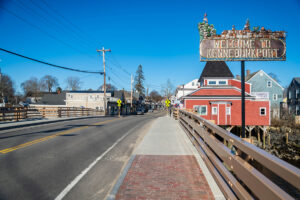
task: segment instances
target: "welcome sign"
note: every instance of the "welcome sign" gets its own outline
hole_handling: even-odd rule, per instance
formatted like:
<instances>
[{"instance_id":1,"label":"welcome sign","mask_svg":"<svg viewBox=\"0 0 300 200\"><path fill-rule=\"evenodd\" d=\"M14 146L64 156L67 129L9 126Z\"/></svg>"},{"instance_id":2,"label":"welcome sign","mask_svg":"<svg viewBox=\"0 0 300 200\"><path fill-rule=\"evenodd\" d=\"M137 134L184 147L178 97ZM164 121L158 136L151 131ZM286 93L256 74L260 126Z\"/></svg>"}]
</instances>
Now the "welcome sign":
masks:
<instances>
[{"instance_id":1,"label":"welcome sign","mask_svg":"<svg viewBox=\"0 0 300 200\"><path fill-rule=\"evenodd\" d=\"M239 61L243 60L246 61L253 60L251 61L274 60L286 60L286 48L285 39L261 38L254 37L252 38L225 38L213 37L211 38L207 38L202 40L200 44L200 60L203 61L217 60L224 61Z\"/></svg>"}]
</instances>

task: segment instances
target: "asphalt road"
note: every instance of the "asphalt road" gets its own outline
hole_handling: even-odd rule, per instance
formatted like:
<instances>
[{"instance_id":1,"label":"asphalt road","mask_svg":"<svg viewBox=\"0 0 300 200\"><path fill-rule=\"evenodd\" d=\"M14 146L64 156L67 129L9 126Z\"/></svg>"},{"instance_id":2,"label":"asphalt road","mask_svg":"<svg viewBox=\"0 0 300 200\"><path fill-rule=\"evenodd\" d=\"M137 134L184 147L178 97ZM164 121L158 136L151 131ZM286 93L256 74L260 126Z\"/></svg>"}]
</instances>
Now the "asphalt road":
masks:
<instances>
[{"instance_id":1,"label":"asphalt road","mask_svg":"<svg viewBox=\"0 0 300 200\"><path fill-rule=\"evenodd\" d=\"M111 117L103 117L59 122L59 123L35 126L4 131L0 131L0 199L36 199L40 200L45 199L104 199L110 191L119 175L126 164L133 150L142 138L155 118L164 115L161 113L150 113L140 116L128 116L123 118Z\"/></svg>"}]
</instances>

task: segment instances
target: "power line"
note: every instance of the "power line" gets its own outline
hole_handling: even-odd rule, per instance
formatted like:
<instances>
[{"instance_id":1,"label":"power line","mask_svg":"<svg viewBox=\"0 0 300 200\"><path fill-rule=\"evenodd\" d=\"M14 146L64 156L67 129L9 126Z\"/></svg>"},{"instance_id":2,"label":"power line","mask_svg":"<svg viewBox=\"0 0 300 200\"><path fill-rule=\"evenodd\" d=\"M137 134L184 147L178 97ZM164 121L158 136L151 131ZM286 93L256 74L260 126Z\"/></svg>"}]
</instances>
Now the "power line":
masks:
<instances>
[{"instance_id":1,"label":"power line","mask_svg":"<svg viewBox=\"0 0 300 200\"><path fill-rule=\"evenodd\" d=\"M1 6L0 7L1 8L10 14L14 16L25 23L38 30L46 35L51 38L57 41L74 50L83 54L85 54L85 53L69 44L50 34L46 31L45 31L38 26L19 16L13 12ZM91 55L87 55L90 57L94 59L96 58L89 56Z\"/></svg>"},{"instance_id":2,"label":"power line","mask_svg":"<svg viewBox=\"0 0 300 200\"><path fill-rule=\"evenodd\" d=\"M12 54L26 59L36 62L47 65L58 68L68 70L77 72L86 73L99 74L103 75L103 72L97 71L90 71L75 69L67 67L65 67L57 65L42 61L32 58L16 53L2 48L0 48L0 50L10 54Z\"/></svg>"},{"instance_id":3,"label":"power line","mask_svg":"<svg viewBox=\"0 0 300 200\"><path fill-rule=\"evenodd\" d=\"M75 31L77 30L82 33L77 35L81 35L81 37L85 38L85 36L82 35L85 35L89 37L87 37L89 41L89 43L93 43L94 45L94 41L90 40L89 40L91 38L96 41L98 40L92 36L93 35L88 34L85 32L83 30L73 23L68 19L65 17L59 12L51 6L44 0L41 0L42 3L47 7L54 12L56 17L59 16L70 26L68 27L72 27ZM102 46L104 45L100 45L99 44L97 45Z\"/></svg>"},{"instance_id":4,"label":"power line","mask_svg":"<svg viewBox=\"0 0 300 200\"><path fill-rule=\"evenodd\" d=\"M54 22L64 29L66 31L72 32L76 38L77 37L80 40L84 42L85 46L90 48L91 46L95 47L94 42L87 41L84 37L80 36L82 35L77 32L77 31L73 29L73 27L70 28L70 26L67 27L66 25L70 25L67 23L62 24L61 22L64 22L57 16L61 16L62 15L54 14L53 14L45 8L34 1L32 0L30 0L31 3L38 8L41 12L46 14L47 15L45 16L50 16L50 20L51 19L55 22L50 21L47 17L44 17L42 14L42 17L48 21L49 21L54 24ZM32 10L39 15L40 15L39 13L35 11L36 10L30 7L31 11ZM45 2L44 3L47 7L51 9ZM19 1L21 4L20 0L16 0Z\"/></svg>"},{"instance_id":5,"label":"power line","mask_svg":"<svg viewBox=\"0 0 300 200\"><path fill-rule=\"evenodd\" d=\"M114 64L111 59L111 64L112 64L121 69L126 75L131 76L131 72L130 74L126 69L124 69L120 63L119 63L117 59L114 55L115 54L111 53L112 59L114 60Z\"/></svg>"}]
</instances>

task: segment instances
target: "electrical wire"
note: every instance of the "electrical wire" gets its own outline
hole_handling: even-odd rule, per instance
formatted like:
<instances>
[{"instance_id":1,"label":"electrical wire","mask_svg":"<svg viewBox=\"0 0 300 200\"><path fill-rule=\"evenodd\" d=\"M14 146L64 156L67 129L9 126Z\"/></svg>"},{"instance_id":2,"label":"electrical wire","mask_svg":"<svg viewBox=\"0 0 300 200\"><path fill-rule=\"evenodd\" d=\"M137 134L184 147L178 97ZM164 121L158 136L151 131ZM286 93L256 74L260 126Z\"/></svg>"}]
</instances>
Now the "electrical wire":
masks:
<instances>
[{"instance_id":1,"label":"electrical wire","mask_svg":"<svg viewBox=\"0 0 300 200\"><path fill-rule=\"evenodd\" d=\"M43 33L54 40L55 40L68 47L74 50L83 54L85 54L85 53L69 44L50 34L46 31L45 31L38 26L23 18L19 16L13 12L9 10L4 7L0 6L0 8L1 8L10 14L14 16L20 20L34 28ZM94 59L96 58L89 56L91 55L87 55L90 57Z\"/></svg>"},{"instance_id":2,"label":"electrical wire","mask_svg":"<svg viewBox=\"0 0 300 200\"><path fill-rule=\"evenodd\" d=\"M16 53L2 48L0 48L0 50L10 54L12 54L26 59L36 62L47 65L58 68L72 71L84 73L88 73L99 74L103 75L103 72L97 71L90 71L82 70L66 67L61 66L42 61L32 58Z\"/></svg>"}]
</instances>

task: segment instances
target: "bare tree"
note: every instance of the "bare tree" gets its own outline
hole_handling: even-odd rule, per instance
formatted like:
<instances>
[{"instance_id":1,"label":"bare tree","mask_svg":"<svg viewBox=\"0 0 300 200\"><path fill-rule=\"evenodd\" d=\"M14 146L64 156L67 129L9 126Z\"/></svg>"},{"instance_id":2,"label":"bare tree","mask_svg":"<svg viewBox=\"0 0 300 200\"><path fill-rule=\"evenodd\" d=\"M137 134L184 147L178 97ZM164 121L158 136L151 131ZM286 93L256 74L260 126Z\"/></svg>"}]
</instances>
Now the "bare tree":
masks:
<instances>
[{"instance_id":1,"label":"bare tree","mask_svg":"<svg viewBox=\"0 0 300 200\"><path fill-rule=\"evenodd\" d=\"M273 79L279 83L281 83L281 82L277 75L272 72L268 73L269 76L273 78Z\"/></svg>"},{"instance_id":2,"label":"bare tree","mask_svg":"<svg viewBox=\"0 0 300 200\"><path fill-rule=\"evenodd\" d=\"M81 83L79 78L77 77L68 77L66 81L67 83L67 90L79 90L80 88Z\"/></svg>"},{"instance_id":3,"label":"bare tree","mask_svg":"<svg viewBox=\"0 0 300 200\"><path fill-rule=\"evenodd\" d=\"M160 102L162 100L162 96L155 90L154 90L150 92L150 99L155 102Z\"/></svg>"},{"instance_id":4,"label":"bare tree","mask_svg":"<svg viewBox=\"0 0 300 200\"><path fill-rule=\"evenodd\" d=\"M39 82L37 78L35 77L31 77L30 79L25 81L22 83L21 84L22 89L23 89L25 97L26 96L32 96L36 98L37 98L37 97L41 90L41 87Z\"/></svg>"},{"instance_id":5,"label":"bare tree","mask_svg":"<svg viewBox=\"0 0 300 200\"><path fill-rule=\"evenodd\" d=\"M41 83L41 89L43 90L47 90L48 92L52 92L52 89L58 86L59 85L58 82L57 78L53 76L49 75L45 75L42 79L41 77L40 85Z\"/></svg>"},{"instance_id":6,"label":"bare tree","mask_svg":"<svg viewBox=\"0 0 300 200\"><path fill-rule=\"evenodd\" d=\"M0 73L0 95L3 100L4 98L6 102L13 102L14 98L15 88L14 90L13 82L9 76L7 75L1 74L1 71Z\"/></svg>"},{"instance_id":7,"label":"bare tree","mask_svg":"<svg viewBox=\"0 0 300 200\"><path fill-rule=\"evenodd\" d=\"M169 78L164 86L163 84L162 87L162 92L161 92L164 97L169 98L171 97L174 92L174 86L171 82Z\"/></svg>"},{"instance_id":8,"label":"bare tree","mask_svg":"<svg viewBox=\"0 0 300 200\"><path fill-rule=\"evenodd\" d=\"M111 84L106 84L106 91L113 91L117 90L117 87ZM104 88L104 86L102 85L97 89L102 91Z\"/></svg>"}]
</instances>

